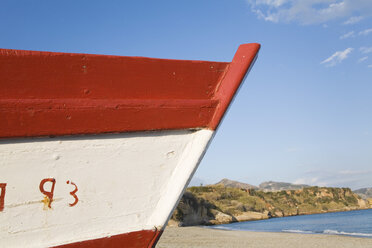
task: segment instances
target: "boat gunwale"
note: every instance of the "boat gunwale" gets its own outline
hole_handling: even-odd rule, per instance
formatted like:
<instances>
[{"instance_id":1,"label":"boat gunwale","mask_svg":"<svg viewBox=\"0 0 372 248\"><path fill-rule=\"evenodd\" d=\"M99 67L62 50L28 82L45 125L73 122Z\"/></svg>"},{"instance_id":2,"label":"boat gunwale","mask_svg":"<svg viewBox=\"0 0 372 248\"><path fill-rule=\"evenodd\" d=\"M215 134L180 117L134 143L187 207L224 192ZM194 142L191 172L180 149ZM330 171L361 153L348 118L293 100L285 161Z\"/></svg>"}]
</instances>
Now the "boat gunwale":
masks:
<instances>
[{"instance_id":1,"label":"boat gunwale","mask_svg":"<svg viewBox=\"0 0 372 248\"><path fill-rule=\"evenodd\" d=\"M216 130L223 117L245 77L255 61L260 45L256 43L240 45L231 63L222 62L196 61L202 63L218 63L226 65L224 71L215 82L214 91L205 99L175 97L170 96L166 99L149 97L141 99L73 98L55 98L51 99L29 98L16 99L12 98L0 97L0 114L5 120L0 125L0 139L35 137L39 137L109 133L119 133L143 131L204 128L212 130ZM40 55L47 56L61 55L66 56L89 56L103 58L126 58L167 61L196 62L191 60L180 60L156 59L141 57L105 55L59 53L6 49L0 49L0 55L11 56L36 56ZM113 126L108 127L108 123Z\"/></svg>"}]
</instances>

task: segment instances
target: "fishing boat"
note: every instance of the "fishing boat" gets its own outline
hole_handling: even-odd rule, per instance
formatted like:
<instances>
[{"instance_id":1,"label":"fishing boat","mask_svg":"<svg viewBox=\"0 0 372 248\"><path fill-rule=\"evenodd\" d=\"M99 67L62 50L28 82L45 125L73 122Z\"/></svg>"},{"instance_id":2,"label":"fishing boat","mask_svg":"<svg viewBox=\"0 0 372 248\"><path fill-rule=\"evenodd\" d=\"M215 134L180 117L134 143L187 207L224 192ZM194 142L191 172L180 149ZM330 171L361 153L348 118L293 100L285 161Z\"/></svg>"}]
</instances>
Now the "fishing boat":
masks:
<instances>
[{"instance_id":1,"label":"fishing boat","mask_svg":"<svg viewBox=\"0 0 372 248\"><path fill-rule=\"evenodd\" d=\"M190 61L118 56L63 53L0 49L0 247L154 247L174 209L203 156L230 103L256 58L260 44L241 44L231 62Z\"/></svg>"}]
</instances>

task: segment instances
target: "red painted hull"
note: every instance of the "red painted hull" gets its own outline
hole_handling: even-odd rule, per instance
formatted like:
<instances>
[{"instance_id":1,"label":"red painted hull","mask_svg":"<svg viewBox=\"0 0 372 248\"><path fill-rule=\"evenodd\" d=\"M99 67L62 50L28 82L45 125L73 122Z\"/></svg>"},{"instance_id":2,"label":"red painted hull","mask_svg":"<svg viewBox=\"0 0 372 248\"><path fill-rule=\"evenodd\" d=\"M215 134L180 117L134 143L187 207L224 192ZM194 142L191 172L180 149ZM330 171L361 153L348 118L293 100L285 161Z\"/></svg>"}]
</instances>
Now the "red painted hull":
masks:
<instances>
[{"instance_id":1,"label":"red painted hull","mask_svg":"<svg viewBox=\"0 0 372 248\"><path fill-rule=\"evenodd\" d=\"M0 123L0 138L67 135L162 130L200 128L216 129L231 100L248 70L252 65L260 46L256 44L248 44L240 46L231 63L220 62L190 61L80 54L71 54L0 49L0 113L2 121Z\"/></svg>"},{"instance_id":2,"label":"red painted hull","mask_svg":"<svg viewBox=\"0 0 372 248\"><path fill-rule=\"evenodd\" d=\"M99 239L89 240L81 242L73 243L60 246L56 246L55 248L115 248L123 247L138 248L144 248L144 247L148 248L155 247L157 242L162 234L162 231L154 230L144 230L135 232L107 237Z\"/></svg>"}]
</instances>

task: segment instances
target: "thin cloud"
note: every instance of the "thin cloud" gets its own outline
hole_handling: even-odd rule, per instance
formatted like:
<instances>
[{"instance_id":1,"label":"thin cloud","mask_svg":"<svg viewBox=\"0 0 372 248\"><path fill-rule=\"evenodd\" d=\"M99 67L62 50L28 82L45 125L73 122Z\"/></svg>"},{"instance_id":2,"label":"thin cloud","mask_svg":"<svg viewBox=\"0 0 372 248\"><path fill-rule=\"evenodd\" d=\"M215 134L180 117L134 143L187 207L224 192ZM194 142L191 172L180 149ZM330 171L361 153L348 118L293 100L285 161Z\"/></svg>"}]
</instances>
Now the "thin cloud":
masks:
<instances>
[{"instance_id":1,"label":"thin cloud","mask_svg":"<svg viewBox=\"0 0 372 248\"><path fill-rule=\"evenodd\" d=\"M348 48L343 51L338 51L336 52L328 58L321 62L320 64L324 64L328 67L334 66L339 63L340 63L347 58L349 54L353 51L353 48Z\"/></svg>"},{"instance_id":2,"label":"thin cloud","mask_svg":"<svg viewBox=\"0 0 372 248\"><path fill-rule=\"evenodd\" d=\"M360 32L359 31L359 35L364 35L364 36L368 35L372 33L372 28L364 30Z\"/></svg>"},{"instance_id":3,"label":"thin cloud","mask_svg":"<svg viewBox=\"0 0 372 248\"><path fill-rule=\"evenodd\" d=\"M260 18L267 21L276 22L297 22L301 24L314 24L325 23L332 20L343 19L347 19L343 24L351 24L356 23L365 18L372 16L372 1L360 0L300 0L246 0L250 6L252 11ZM359 15L355 17L355 13L359 13Z\"/></svg>"},{"instance_id":4,"label":"thin cloud","mask_svg":"<svg viewBox=\"0 0 372 248\"><path fill-rule=\"evenodd\" d=\"M341 36L340 35L340 39L344 39L352 37L355 37L355 34L354 33L356 32L352 31L350 32L349 32Z\"/></svg>"},{"instance_id":5,"label":"thin cloud","mask_svg":"<svg viewBox=\"0 0 372 248\"><path fill-rule=\"evenodd\" d=\"M288 147L286 151L289 153L292 153L300 151L299 150L299 149L295 147L289 147L289 149Z\"/></svg>"},{"instance_id":6,"label":"thin cloud","mask_svg":"<svg viewBox=\"0 0 372 248\"><path fill-rule=\"evenodd\" d=\"M357 34L353 31L351 31L340 36L340 39L345 39L349 38L356 37L356 35L361 36L366 36L370 34L372 34L372 28L370 29L366 29L362 31L361 31Z\"/></svg>"},{"instance_id":7,"label":"thin cloud","mask_svg":"<svg viewBox=\"0 0 372 248\"><path fill-rule=\"evenodd\" d=\"M341 175L359 175L370 174L372 173L371 170L345 170L337 172Z\"/></svg>"},{"instance_id":8,"label":"thin cloud","mask_svg":"<svg viewBox=\"0 0 372 248\"><path fill-rule=\"evenodd\" d=\"M312 186L319 186L324 187L328 186L327 183L323 182L317 177L312 177L314 178L299 178L292 182L294 184L304 184Z\"/></svg>"},{"instance_id":9,"label":"thin cloud","mask_svg":"<svg viewBox=\"0 0 372 248\"><path fill-rule=\"evenodd\" d=\"M372 47L361 47L360 49L361 53L365 54L372 53Z\"/></svg>"},{"instance_id":10,"label":"thin cloud","mask_svg":"<svg viewBox=\"0 0 372 248\"><path fill-rule=\"evenodd\" d=\"M372 170L352 170L348 169L339 171L324 169L326 170L315 170L310 173L306 172L294 181L294 183L299 184L305 184L317 186L345 187L350 187L355 189L365 187L370 187L371 185Z\"/></svg>"},{"instance_id":11,"label":"thin cloud","mask_svg":"<svg viewBox=\"0 0 372 248\"><path fill-rule=\"evenodd\" d=\"M368 59L368 56L365 56L361 58L358 60L358 63L360 63Z\"/></svg>"},{"instance_id":12,"label":"thin cloud","mask_svg":"<svg viewBox=\"0 0 372 248\"><path fill-rule=\"evenodd\" d=\"M354 24L359 22L363 19L365 18L362 16L352 16L354 17L350 17L347 21L343 22L344 25L349 25Z\"/></svg>"},{"instance_id":13,"label":"thin cloud","mask_svg":"<svg viewBox=\"0 0 372 248\"><path fill-rule=\"evenodd\" d=\"M371 68L372 68L372 64L371 64L366 67Z\"/></svg>"}]
</instances>

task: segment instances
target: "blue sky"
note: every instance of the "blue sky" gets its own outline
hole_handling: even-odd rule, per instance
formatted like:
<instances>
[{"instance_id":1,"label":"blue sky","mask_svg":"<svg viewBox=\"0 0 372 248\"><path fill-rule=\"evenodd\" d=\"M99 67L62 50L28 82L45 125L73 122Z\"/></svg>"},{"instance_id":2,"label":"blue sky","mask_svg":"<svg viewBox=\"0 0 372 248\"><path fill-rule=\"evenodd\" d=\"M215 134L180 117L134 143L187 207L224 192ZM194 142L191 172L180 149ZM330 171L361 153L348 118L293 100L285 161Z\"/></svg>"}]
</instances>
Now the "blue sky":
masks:
<instances>
[{"instance_id":1,"label":"blue sky","mask_svg":"<svg viewBox=\"0 0 372 248\"><path fill-rule=\"evenodd\" d=\"M259 58L236 98L194 178L194 182L213 183L225 177L253 184L269 180L303 183L325 186L345 186L355 188L372 186L372 0L234 0L140 1L31 1L3 0L0 9L0 47L18 49L156 57L162 58L230 61L240 43L258 42L262 44Z\"/></svg>"}]
</instances>

